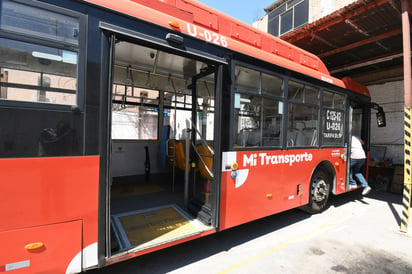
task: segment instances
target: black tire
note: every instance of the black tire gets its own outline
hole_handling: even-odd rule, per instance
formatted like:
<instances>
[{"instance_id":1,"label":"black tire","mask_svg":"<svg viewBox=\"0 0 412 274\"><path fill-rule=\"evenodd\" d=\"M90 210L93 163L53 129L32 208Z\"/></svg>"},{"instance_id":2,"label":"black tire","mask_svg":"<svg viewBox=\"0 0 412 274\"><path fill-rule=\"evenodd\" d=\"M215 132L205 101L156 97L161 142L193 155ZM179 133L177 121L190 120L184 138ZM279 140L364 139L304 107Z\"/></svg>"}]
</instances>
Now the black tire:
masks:
<instances>
[{"instance_id":1,"label":"black tire","mask_svg":"<svg viewBox=\"0 0 412 274\"><path fill-rule=\"evenodd\" d=\"M310 188L309 199L309 203L301 208L303 210L309 213L314 214L322 212L326 208L328 200L330 194L331 180L331 176L328 175L328 173L321 169L316 170L311 179Z\"/></svg>"}]
</instances>

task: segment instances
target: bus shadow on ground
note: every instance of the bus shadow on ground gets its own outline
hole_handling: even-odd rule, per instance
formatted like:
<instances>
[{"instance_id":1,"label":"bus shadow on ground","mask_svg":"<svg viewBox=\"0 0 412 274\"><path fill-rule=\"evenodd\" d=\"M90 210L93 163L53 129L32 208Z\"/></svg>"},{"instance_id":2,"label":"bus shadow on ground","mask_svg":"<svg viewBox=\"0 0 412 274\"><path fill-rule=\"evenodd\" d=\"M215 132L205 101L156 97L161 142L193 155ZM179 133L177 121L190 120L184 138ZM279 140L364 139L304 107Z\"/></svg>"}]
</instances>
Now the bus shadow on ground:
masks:
<instances>
[{"instance_id":1,"label":"bus shadow on ground","mask_svg":"<svg viewBox=\"0 0 412 274\"><path fill-rule=\"evenodd\" d=\"M141 274L150 273L167 273L182 267L217 254L223 252L264 235L309 218L312 215L297 209L293 209L284 212L234 227L224 231L172 247L161 250L116 264L105 267L101 269L88 271L87 273L137 273Z\"/></svg>"},{"instance_id":2,"label":"bus shadow on ground","mask_svg":"<svg viewBox=\"0 0 412 274\"><path fill-rule=\"evenodd\" d=\"M192 241L144 255L116 264L105 267L101 269L88 271L91 273L137 273L142 274L151 273L167 273L231 249L242 244L260 237L267 234L304 220L313 216L296 208L245 224L211 235ZM326 211L330 207L338 207L353 201L358 201L367 203L361 193L361 189L335 196L331 196ZM398 223L400 223L400 218L393 205L401 203L401 197L392 193L372 191L367 197L384 201L390 206Z\"/></svg>"},{"instance_id":3,"label":"bus shadow on ground","mask_svg":"<svg viewBox=\"0 0 412 274\"><path fill-rule=\"evenodd\" d=\"M401 205L402 201L402 195L384 191L377 191L373 189L367 196L362 196L362 188L361 188L354 191L331 197L329 202L328 207L332 206L337 207L341 206L349 202L354 201L358 201L362 203L367 203L364 198L368 198L381 201L386 202L392 213L398 225L402 224L401 223L401 217L398 211L396 210L395 205Z\"/></svg>"}]
</instances>

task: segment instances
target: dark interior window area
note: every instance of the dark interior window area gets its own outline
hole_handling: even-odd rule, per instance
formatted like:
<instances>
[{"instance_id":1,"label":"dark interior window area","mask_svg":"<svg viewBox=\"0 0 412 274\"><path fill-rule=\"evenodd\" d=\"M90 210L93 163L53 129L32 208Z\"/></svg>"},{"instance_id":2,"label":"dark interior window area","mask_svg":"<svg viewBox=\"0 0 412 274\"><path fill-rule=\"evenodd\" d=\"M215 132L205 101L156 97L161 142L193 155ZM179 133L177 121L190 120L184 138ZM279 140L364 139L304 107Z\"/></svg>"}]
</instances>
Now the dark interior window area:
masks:
<instances>
[{"instance_id":1,"label":"dark interior window area","mask_svg":"<svg viewBox=\"0 0 412 274\"><path fill-rule=\"evenodd\" d=\"M33 157L56 156L62 156L81 155L83 150L82 138L83 132L83 114L75 114L70 111L66 112L44 111L28 108L23 110L14 108L0 108L0 124L2 124L0 138L0 157Z\"/></svg>"},{"instance_id":2,"label":"dark interior window area","mask_svg":"<svg viewBox=\"0 0 412 274\"><path fill-rule=\"evenodd\" d=\"M50 11L48 6L37 3L25 3L18 1L3 0L1 4L0 23L0 84L0 123L1 127L0 142L0 157L70 156L83 154L83 127L84 116L79 107L79 92L81 84L79 80L79 53L83 42L81 38L82 23L80 17L72 16L56 8Z\"/></svg>"}]
</instances>

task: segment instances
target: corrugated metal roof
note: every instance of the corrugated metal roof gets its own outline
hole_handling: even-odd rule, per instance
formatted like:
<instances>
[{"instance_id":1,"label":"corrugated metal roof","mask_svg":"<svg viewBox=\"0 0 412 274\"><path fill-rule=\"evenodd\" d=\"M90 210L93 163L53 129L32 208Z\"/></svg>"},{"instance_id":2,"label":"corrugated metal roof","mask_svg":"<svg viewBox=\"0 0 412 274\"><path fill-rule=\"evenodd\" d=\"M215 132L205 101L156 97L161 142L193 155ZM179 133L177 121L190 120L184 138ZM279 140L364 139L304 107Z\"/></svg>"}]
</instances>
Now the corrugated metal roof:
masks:
<instances>
[{"instance_id":1,"label":"corrugated metal roof","mask_svg":"<svg viewBox=\"0 0 412 274\"><path fill-rule=\"evenodd\" d=\"M340 78L349 76L365 84L383 80L381 76L377 79L373 79L377 70L386 70L401 66L403 62L402 52L403 48L401 8L399 0L359 0L325 17L294 31L285 34L281 38L320 57L334 76ZM412 1L408 1L410 7Z\"/></svg>"}]
</instances>

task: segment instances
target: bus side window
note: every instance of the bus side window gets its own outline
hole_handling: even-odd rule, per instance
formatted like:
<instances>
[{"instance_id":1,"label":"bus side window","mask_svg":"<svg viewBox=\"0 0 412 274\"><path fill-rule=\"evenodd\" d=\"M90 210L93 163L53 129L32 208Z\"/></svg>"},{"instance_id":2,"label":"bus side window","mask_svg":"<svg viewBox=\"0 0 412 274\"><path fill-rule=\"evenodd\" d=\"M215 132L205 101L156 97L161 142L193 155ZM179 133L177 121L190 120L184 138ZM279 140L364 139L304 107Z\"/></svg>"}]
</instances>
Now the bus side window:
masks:
<instances>
[{"instance_id":1,"label":"bus side window","mask_svg":"<svg viewBox=\"0 0 412 274\"><path fill-rule=\"evenodd\" d=\"M83 154L84 137L84 79L85 75L82 57L85 46L85 18L83 14L53 6L37 1L21 1L1 0L0 5L0 113L0 123L2 127L0 140L0 154L9 157L70 156Z\"/></svg>"},{"instance_id":2,"label":"bus side window","mask_svg":"<svg viewBox=\"0 0 412 274\"><path fill-rule=\"evenodd\" d=\"M288 81L288 97L290 102L288 109L288 120L287 143L287 147L314 147L318 145L317 138L318 125L319 107L320 97L319 88L293 81Z\"/></svg>"},{"instance_id":3,"label":"bus side window","mask_svg":"<svg viewBox=\"0 0 412 274\"><path fill-rule=\"evenodd\" d=\"M235 141L238 146L259 146L261 137L260 131L261 109L261 98L254 96L243 94L239 94L239 104L235 114L235 118L237 123L237 127L235 132L237 132L237 136Z\"/></svg>"},{"instance_id":4,"label":"bus side window","mask_svg":"<svg viewBox=\"0 0 412 274\"><path fill-rule=\"evenodd\" d=\"M78 106L78 68L81 27L80 18L14 1L3 0L1 4L1 10L0 31L5 33L0 40L0 66L2 75L1 82L2 88L1 99L12 101L50 103L48 104ZM25 42L15 40L16 35L25 35ZM12 32L14 36L7 34ZM11 39L5 39L8 35ZM50 47L51 44L58 45Z\"/></svg>"},{"instance_id":5,"label":"bus side window","mask_svg":"<svg viewBox=\"0 0 412 274\"><path fill-rule=\"evenodd\" d=\"M300 104L289 104L289 125L287 135L287 147L310 147L317 146L317 140L318 108L304 105Z\"/></svg>"},{"instance_id":6,"label":"bus side window","mask_svg":"<svg viewBox=\"0 0 412 274\"><path fill-rule=\"evenodd\" d=\"M266 73L261 72L240 66L236 66L235 73L235 88L237 92L234 95L234 107L235 111L234 120L234 132L236 132L234 139L234 147L256 146L281 147L281 131L283 119L283 78Z\"/></svg>"},{"instance_id":7,"label":"bus side window","mask_svg":"<svg viewBox=\"0 0 412 274\"><path fill-rule=\"evenodd\" d=\"M5 100L25 102L39 102L53 104L75 106L77 105L77 53L72 51L63 50L24 42L0 38L0 52L2 53L0 59L0 67L4 76L1 80L2 90L2 94L1 98ZM18 60L26 60L24 64L18 62Z\"/></svg>"}]
</instances>

